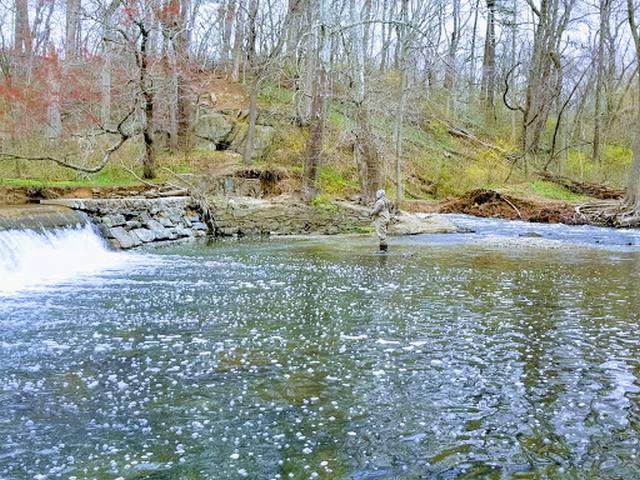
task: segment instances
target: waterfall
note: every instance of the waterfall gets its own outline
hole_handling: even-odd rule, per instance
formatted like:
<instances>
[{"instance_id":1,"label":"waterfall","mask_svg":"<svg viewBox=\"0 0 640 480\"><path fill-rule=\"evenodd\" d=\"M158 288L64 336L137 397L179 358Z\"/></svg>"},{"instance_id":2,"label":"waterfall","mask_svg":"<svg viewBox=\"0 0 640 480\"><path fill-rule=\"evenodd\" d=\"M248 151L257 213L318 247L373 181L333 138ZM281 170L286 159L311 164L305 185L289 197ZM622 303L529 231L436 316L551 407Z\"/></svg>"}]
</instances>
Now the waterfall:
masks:
<instances>
[{"instance_id":1,"label":"waterfall","mask_svg":"<svg viewBox=\"0 0 640 480\"><path fill-rule=\"evenodd\" d=\"M15 229L0 231L0 295L14 293L25 289L67 281L81 275L93 274L103 270L120 266L127 262L129 254L111 251L104 240L99 236L89 224L82 224L74 227L35 230L27 229Z\"/></svg>"}]
</instances>

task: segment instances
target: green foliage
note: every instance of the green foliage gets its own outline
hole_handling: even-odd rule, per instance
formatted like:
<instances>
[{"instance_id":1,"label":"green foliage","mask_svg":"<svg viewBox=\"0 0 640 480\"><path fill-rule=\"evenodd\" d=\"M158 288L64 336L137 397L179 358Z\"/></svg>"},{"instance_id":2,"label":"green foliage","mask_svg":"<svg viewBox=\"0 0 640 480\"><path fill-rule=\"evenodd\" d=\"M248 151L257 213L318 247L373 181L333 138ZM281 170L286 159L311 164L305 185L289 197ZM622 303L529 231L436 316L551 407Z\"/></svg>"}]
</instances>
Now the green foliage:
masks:
<instances>
[{"instance_id":1,"label":"green foliage","mask_svg":"<svg viewBox=\"0 0 640 480\"><path fill-rule=\"evenodd\" d=\"M343 198L349 194L356 193L359 187L357 182L354 177L356 172L348 170L344 164L341 169L336 165L325 165L320 170L319 178L320 182L320 187L327 195L335 197L341 197Z\"/></svg>"},{"instance_id":2,"label":"green foliage","mask_svg":"<svg viewBox=\"0 0 640 480\"><path fill-rule=\"evenodd\" d=\"M573 178L578 178L586 180L592 180L597 178L599 171L599 166L588 158L584 151L576 149L570 149L567 154L566 162L564 162L565 174Z\"/></svg>"},{"instance_id":3,"label":"green foliage","mask_svg":"<svg viewBox=\"0 0 640 480\"><path fill-rule=\"evenodd\" d=\"M348 116L342 111L335 107L331 107L328 112L328 122L330 126L339 129L350 129L355 126L355 122Z\"/></svg>"},{"instance_id":4,"label":"green foliage","mask_svg":"<svg viewBox=\"0 0 640 480\"><path fill-rule=\"evenodd\" d=\"M271 83L265 85L261 88L258 96L258 100L261 107L269 109L273 108L277 109L293 105L293 91L282 87L276 84Z\"/></svg>"},{"instance_id":5,"label":"green foliage","mask_svg":"<svg viewBox=\"0 0 640 480\"><path fill-rule=\"evenodd\" d=\"M272 165L276 165L291 169L295 167L301 169L306 149L308 134L306 130L290 125L282 125L277 128L273 142L266 150L264 156L264 161Z\"/></svg>"},{"instance_id":6,"label":"green foliage","mask_svg":"<svg viewBox=\"0 0 640 480\"><path fill-rule=\"evenodd\" d=\"M334 213L339 209L332 201L332 197L328 194L324 193L316 196L311 202L311 205L321 212L326 213Z\"/></svg>"}]
</instances>

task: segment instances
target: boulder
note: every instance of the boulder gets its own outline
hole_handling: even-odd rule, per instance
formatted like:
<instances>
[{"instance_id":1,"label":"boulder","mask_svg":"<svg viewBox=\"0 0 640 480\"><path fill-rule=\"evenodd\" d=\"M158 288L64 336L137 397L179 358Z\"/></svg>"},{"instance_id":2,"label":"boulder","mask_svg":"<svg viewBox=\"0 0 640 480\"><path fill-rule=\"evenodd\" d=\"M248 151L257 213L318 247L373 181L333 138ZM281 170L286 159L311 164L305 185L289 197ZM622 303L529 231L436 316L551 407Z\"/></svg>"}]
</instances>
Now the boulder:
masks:
<instances>
[{"instance_id":1,"label":"boulder","mask_svg":"<svg viewBox=\"0 0 640 480\"><path fill-rule=\"evenodd\" d=\"M440 218L418 216L414 214L402 213L395 217L396 221L391 224L389 230L389 235L412 235L434 233L456 233L458 230L456 226L448 220Z\"/></svg>"},{"instance_id":2,"label":"boulder","mask_svg":"<svg viewBox=\"0 0 640 480\"><path fill-rule=\"evenodd\" d=\"M275 136L276 130L274 127L263 125L256 125L256 129L254 139L254 147L252 157L254 159L258 159L263 157L267 149L273 141ZM248 124L243 124L237 127L229 146L230 149L240 154L244 153L248 128Z\"/></svg>"},{"instance_id":3,"label":"boulder","mask_svg":"<svg viewBox=\"0 0 640 480\"><path fill-rule=\"evenodd\" d=\"M197 122L194 129L196 137L216 144L224 143L231 133L234 127L234 121L229 117L221 113L209 113L200 117Z\"/></svg>"}]
</instances>

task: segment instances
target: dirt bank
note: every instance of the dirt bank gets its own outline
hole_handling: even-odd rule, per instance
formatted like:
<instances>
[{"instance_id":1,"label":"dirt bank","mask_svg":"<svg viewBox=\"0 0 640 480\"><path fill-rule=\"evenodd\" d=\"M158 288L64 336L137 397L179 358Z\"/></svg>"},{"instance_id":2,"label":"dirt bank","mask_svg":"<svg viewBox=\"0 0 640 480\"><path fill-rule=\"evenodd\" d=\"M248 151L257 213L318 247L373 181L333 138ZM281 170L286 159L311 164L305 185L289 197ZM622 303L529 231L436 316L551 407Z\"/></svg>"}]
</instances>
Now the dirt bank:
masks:
<instances>
[{"instance_id":1,"label":"dirt bank","mask_svg":"<svg viewBox=\"0 0 640 480\"><path fill-rule=\"evenodd\" d=\"M552 201L539 202L518 198L491 190L480 189L471 191L460 197L443 203L433 208L440 213L460 213L483 217L493 217L514 220L521 220L539 223L553 223L576 224L584 223L577 218L574 206L568 203Z\"/></svg>"},{"instance_id":2,"label":"dirt bank","mask_svg":"<svg viewBox=\"0 0 640 480\"><path fill-rule=\"evenodd\" d=\"M0 185L0 205L20 205L40 202L40 200L49 200L70 198L91 199L146 197L153 198L166 195L164 194L175 188L160 184L154 185L135 184L126 186L96 186L92 187L70 186L18 186Z\"/></svg>"}]
</instances>

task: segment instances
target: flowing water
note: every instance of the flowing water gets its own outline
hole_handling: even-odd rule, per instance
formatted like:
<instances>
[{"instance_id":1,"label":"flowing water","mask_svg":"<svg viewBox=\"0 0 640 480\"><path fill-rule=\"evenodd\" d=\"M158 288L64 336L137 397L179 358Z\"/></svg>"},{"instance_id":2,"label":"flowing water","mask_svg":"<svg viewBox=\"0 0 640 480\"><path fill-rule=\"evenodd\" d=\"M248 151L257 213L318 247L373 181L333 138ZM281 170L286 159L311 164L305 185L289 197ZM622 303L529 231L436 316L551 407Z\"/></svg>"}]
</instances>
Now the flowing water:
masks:
<instances>
[{"instance_id":1,"label":"flowing water","mask_svg":"<svg viewBox=\"0 0 640 480\"><path fill-rule=\"evenodd\" d=\"M42 234L14 232L0 236L0 478L5 479L395 479L640 479L640 232L507 223L454 216L475 234L407 237L393 240L389 256L376 255L370 238L201 242L167 246L134 253L112 253L86 228ZM533 231L542 238L520 238Z\"/></svg>"}]
</instances>

